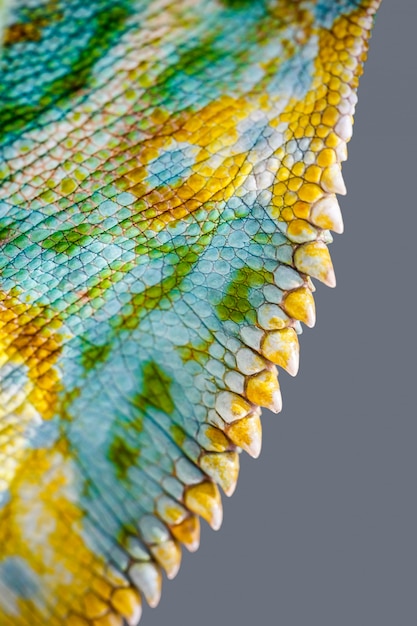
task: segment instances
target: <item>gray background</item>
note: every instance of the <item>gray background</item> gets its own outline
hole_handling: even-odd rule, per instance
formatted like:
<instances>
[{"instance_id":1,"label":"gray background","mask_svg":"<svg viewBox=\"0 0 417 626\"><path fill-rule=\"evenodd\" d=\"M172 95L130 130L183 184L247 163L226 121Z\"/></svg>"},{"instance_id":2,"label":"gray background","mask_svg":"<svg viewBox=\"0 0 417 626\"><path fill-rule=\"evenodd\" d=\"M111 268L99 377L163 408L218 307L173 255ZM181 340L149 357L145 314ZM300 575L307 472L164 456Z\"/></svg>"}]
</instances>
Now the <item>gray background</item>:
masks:
<instances>
[{"instance_id":1,"label":"gray background","mask_svg":"<svg viewBox=\"0 0 417 626\"><path fill-rule=\"evenodd\" d=\"M349 195L341 201L345 222L345 235L336 237L331 249L338 281L336 291L318 286L316 297L318 320L314 330L306 330L301 338L301 370L296 379L280 374L285 407L280 415L263 414L264 443L262 455L256 462L243 454L240 480L234 497L224 502L225 517L222 529L215 534L204 524L201 549L194 555L185 554L177 580L165 583L160 608L144 611L143 623L147 626L235 626L417 626L417 595L415 453L417 429L415 399L416 317L416 163L417 57L416 48L417 0L385 0L378 15L365 75L361 84L354 136L344 170Z\"/></svg>"}]
</instances>

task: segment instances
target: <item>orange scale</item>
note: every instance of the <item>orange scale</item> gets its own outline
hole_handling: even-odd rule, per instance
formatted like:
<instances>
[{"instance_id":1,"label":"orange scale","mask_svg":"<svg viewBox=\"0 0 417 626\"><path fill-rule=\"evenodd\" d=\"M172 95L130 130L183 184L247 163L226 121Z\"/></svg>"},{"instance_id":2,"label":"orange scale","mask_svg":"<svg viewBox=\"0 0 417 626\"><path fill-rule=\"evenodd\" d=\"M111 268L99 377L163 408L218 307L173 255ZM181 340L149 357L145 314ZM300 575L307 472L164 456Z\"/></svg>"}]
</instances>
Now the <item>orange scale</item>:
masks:
<instances>
[{"instance_id":1,"label":"orange scale","mask_svg":"<svg viewBox=\"0 0 417 626\"><path fill-rule=\"evenodd\" d=\"M304 130L302 127L298 126L297 127L293 134L294 138L298 139L302 139L305 135Z\"/></svg>"},{"instance_id":2,"label":"orange scale","mask_svg":"<svg viewBox=\"0 0 417 626\"><path fill-rule=\"evenodd\" d=\"M337 134L333 131L331 131L328 135L326 139L326 146L329 148L335 148L339 145L341 141Z\"/></svg>"},{"instance_id":3,"label":"orange scale","mask_svg":"<svg viewBox=\"0 0 417 626\"><path fill-rule=\"evenodd\" d=\"M294 204L293 209L294 214L299 218L303 219L307 219L309 217L311 205L310 204L306 202L299 201Z\"/></svg>"},{"instance_id":4,"label":"orange scale","mask_svg":"<svg viewBox=\"0 0 417 626\"><path fill-rule=\"evenodd\" d=\"M298 198L297 194L294 192L289 191L284 194L284 204L287 206L291 206L297 202Z\"/></svg>"},{"instance_id":5,"label":"orange scale","mask_svg":"<svg viewBox=\"0 0 417 626\"><path fill-rule=\"evenodd\" d=\"M330 131L330 129L329 127L322 124L321 124L317 127L316 132L316 133L318 137L323 139L327 137Z\"/></svg>"},{"instance_id":6,"label":"orange scale","mask_svg":"<svg viewBox=\"0 0 417 626\"><path fill-rule=\"evenodd\" d=\"M322 170L318 165L321 165L319 164L317 165L311 165L307 168L304 174L304 178L307 182L314 183L318 184L320 180L322 172Z\"/></svg>"},{"instance_id":7,"label":"orange scale","mask_svg":"<svg viewBox=\"0 0 417 626\"><path fill-rule=\"evenodd\" d=\"M294 219L294 215L293 211L289 208L285 208L281 213L280 217L287 222L289 222Z\"/></svg>"},{"instance_id":8,"label":"orange scale","mask_svg":"<svg viewBox=\"0 0 417 626\"><path fill-rule=\"evenodd\" d=\"M288 188L289 190L294 192L298 191L303 184L303 179L298 177L293 177L289 179L288 184Z\"/></svg>"},{"instance_id":9,"label":"orange scale","mask_svg":"<svg viewBox=\"0 0 417 626\"><path fill-rule=\"evenodd\" d=\"M292 174L297 177L298 177L302 176L305 170L305 165L302 161L298 161L300 162L295 163L292 169Z\"/></svg>"}]
</instances>

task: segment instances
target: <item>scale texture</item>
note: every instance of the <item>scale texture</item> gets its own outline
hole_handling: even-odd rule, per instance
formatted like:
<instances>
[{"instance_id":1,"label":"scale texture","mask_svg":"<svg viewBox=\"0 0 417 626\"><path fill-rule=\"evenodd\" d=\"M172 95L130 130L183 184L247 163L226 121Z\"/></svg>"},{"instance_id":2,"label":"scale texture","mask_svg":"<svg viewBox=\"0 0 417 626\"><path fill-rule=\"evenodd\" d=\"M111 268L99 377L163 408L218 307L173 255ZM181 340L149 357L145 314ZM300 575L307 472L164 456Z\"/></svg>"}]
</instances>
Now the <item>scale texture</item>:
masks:
<instances>
[{"instance_id":1,"label":"scale texture","mask_svg":"<svg viewBox=\"0 0 417 626\"><path fill-rule=\"evenodd\" d=\"M276 365L296 375L301 324L315 325L312 277L334 287L335 279L327 245L344 227L335 193L346 193L340 169L351 134L357 87L378 0L25 0L0 7L3 35L0 110L0 626L134 626L140 619L142 598L155 607L160 598L162 573L174 578L180 565L181 545L192 551L199 546L199 516L217 530L223 520L219 487L231 496L238 476L240 450L257 457L261 446L260 406L280 412L281 400Z\"/></svg>"}]
</instances>

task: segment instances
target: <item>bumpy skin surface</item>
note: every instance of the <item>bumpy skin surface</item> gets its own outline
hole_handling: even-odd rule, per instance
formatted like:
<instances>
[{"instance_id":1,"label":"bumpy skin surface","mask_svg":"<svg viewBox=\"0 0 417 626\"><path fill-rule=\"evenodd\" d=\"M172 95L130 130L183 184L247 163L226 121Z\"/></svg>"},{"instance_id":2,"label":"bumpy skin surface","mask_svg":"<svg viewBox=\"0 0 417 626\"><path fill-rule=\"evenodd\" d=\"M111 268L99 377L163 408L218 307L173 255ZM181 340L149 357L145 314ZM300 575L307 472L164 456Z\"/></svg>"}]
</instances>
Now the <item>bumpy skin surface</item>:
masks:
<instances>
[{"instance_id":1,"label":"bumpy skin surface","mask_svg":"<svg viewBox=\"0 0 417 626\"><path fill-rule=\"evenodd\" d=\"M315 324L312 277L334 286L334 275L327 247L331 231L343 230L335 193L345 193L340 169L351 134L357 87L378 0L152 0L66 0L26 0L15 4L5 30L0 87L0 534L0 626L120 626L139 622L142 596L154 607L159 601L162 571L172 578L179 568L182 544L193 551L199 544L199 515L217 529L222 521L221 501L217 484L230 496L237 480L240 448L255 456L260 453L260 406L281 410L276 364L295 374L298 366L298 339L302 324Z\"/></svg>"}]
</instances>

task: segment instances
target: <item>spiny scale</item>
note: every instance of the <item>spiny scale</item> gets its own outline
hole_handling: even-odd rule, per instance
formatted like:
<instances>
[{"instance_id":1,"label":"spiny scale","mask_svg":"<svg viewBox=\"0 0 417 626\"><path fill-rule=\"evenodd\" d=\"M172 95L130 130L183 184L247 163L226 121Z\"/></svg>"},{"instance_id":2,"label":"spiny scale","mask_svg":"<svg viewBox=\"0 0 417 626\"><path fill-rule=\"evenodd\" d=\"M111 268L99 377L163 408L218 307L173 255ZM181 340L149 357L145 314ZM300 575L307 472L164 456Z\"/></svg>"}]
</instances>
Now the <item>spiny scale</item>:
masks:
<instances>
[{"instance_id":1,"label":"spiny scale","mask_svg":"<svg viewBox=\"0 0 417 626\"><path fill-rule=\"evenodd\" d=\"M282 410L276 365L297 374L301 324L315 325L312 277L334 287L335 277L327 246L331 230L342 233L343 223L335 194L346 193L340 169L352 131L355 95L378 0L256 0L151 0L47 0L13 2L4 32L0 102L0 245L0 626L134 626L140 620L142 597L153 607L159 603L163 574L173 579L181 563L181 545L192 551L199 547L199 516L217 530L223 521L219 486L230 496L236 486L241 448L256 458L261 450L260 406Z\"/></svg>"}]
</instances>

